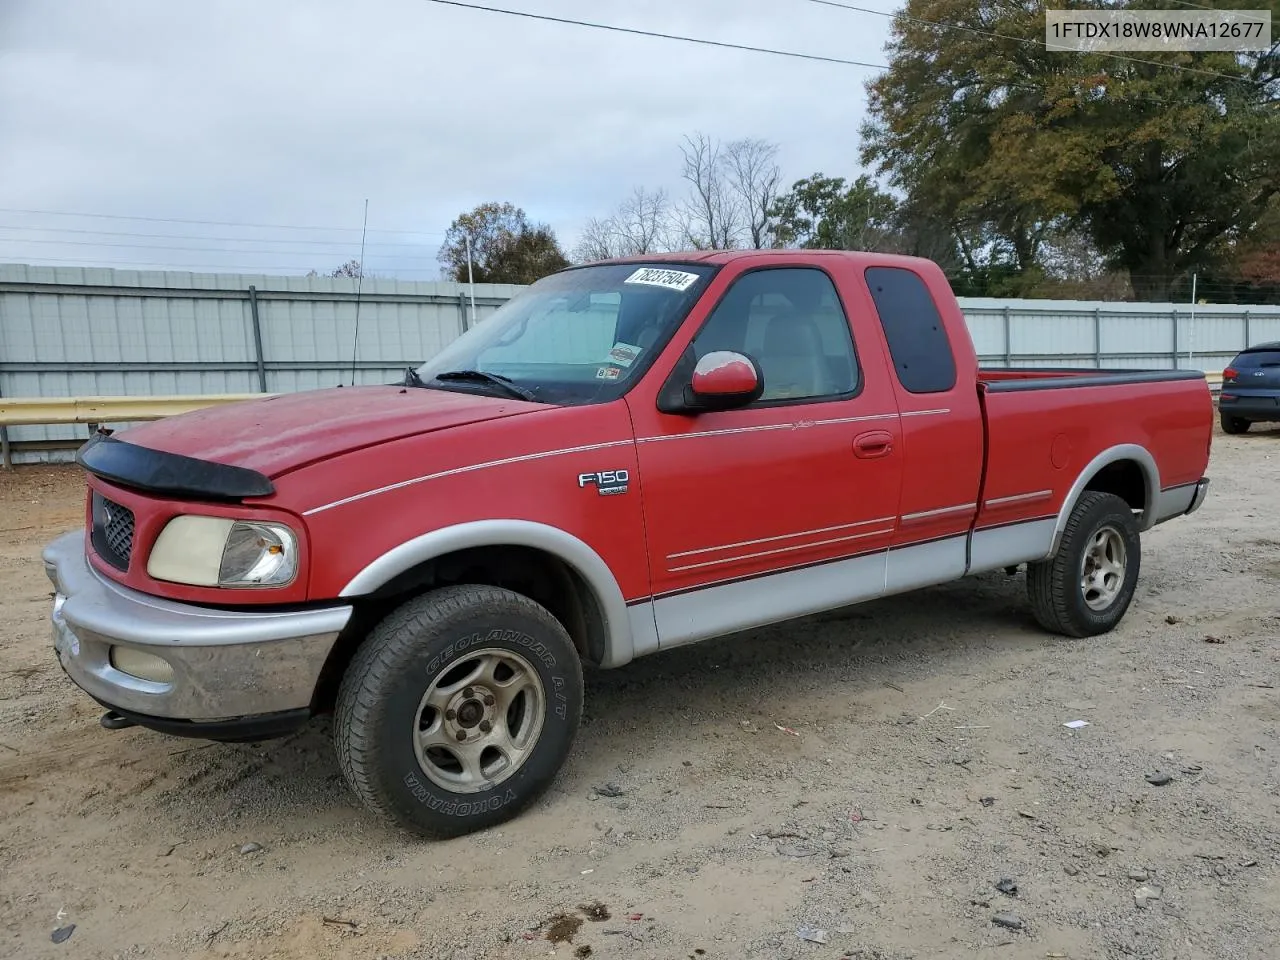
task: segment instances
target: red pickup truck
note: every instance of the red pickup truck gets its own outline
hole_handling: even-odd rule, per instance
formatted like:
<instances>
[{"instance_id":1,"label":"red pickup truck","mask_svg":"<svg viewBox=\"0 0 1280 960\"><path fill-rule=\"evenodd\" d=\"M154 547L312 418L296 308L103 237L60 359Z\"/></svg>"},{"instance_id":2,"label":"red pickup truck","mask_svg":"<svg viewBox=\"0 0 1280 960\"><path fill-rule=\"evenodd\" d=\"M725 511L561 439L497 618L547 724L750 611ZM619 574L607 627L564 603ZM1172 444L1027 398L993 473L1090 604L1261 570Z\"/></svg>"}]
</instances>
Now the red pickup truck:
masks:
<instances>
[{"instance_id":1,"label":"red pickup truck","mask_svg":"<svg viewBox=\"0 0 1280 960\"><path fill-rule=\"evenodd\" d=\"M87 474L86 527L50 543L43 558L56 590L52 614L57 655L70 679L106 708L103 726L141 725L167 733L225 740L269 738L332 711L337 758L350 785L367 807L428 838L457 835L511 818L546 790L571 749L583 704L583 663L611 669L662 649L1024 563L1031 611L1047 631L1079 638L1112 630L1130 606L1139 572L1141 531L1199 508L1205 496L1214 408L1202 373L1176 370L980 369L960 309L939 266L917 258L834 251L693 252L567 268L536 283L396 384L318 390L217 407L90 439L77 456Z\"/></svg>"}]
</instances>

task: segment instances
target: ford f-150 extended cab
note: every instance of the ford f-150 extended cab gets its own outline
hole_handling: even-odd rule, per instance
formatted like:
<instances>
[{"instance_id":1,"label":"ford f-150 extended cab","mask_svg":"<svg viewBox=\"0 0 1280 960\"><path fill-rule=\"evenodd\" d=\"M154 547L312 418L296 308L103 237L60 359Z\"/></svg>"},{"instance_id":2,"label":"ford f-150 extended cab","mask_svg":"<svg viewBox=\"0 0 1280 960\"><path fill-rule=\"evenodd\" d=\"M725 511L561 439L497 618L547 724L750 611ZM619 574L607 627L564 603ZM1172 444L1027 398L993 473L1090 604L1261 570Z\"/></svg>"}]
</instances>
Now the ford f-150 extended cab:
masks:
<instances>
[{"instance_id":1,"label":"ford f-150 extended cab","mask_svg":"<svg viewBox=\"0 0 1280 960\"><path fill-rule=\"evenodd\" d=\"M365 806L425 837L453 836L509 819L546 790L571 749L583 704L583 663L611 669L660 650L1023 563L1031 609L1046 631L1077 638L1115 628L1135 595L1143 530L1198 509L1204 498L1214 410L1203 374L1189 370L981 369L960 308L939 266L917 258L834 251L698 252L609 261L568 269L540 280L395 384L314 390L203 410L89 440L77 456L87 475L86 525L47 546L56 654L69 677L107 710L102 723L225 740L277 736L331 711L340 769Z\"/></svg>"}]
</instances>

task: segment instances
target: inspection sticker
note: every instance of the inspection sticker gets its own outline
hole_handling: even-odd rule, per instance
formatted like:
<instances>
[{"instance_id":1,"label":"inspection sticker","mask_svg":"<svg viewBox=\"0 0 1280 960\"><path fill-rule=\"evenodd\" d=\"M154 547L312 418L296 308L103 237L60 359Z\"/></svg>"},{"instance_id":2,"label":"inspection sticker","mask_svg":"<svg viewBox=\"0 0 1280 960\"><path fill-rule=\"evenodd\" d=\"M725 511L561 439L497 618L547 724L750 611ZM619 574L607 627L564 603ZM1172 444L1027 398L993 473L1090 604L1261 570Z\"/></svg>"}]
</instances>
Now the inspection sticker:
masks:
<instances>
[{"instance_id":1,"label":"inspection sticker","mask_svg":"<svg viewBox=\"0 0 1280 960\"><path fill-rule=\"evenodd\" d=\"M596 375L596 379L615 380L620 379L621 371L618 367L605 366L597 367Z\"/></svg>"},{"instance_id":2,"label":"inspection sticker","mask_svg":"<svg viewBox=\"0 0 1280 960\"><path fill-rule=\"evenodd\" d=\"M699 279L697 274L677 270L657 268L641 268L636 271L623 282L630 284L641 284L657 286L680 291L684 291Z\"/></svg>"},{"instance_id":3,"label":"inspection sticker","mask_svg":"<svg viewBox=\"0 0 1280 960\"><path fill-rule=\"evenodd\" d=\"M623 367L629 367L641 353L642 347L621 342L617 342L611 349L608 355L608 361Z\"/></svg>"}]
</instances>

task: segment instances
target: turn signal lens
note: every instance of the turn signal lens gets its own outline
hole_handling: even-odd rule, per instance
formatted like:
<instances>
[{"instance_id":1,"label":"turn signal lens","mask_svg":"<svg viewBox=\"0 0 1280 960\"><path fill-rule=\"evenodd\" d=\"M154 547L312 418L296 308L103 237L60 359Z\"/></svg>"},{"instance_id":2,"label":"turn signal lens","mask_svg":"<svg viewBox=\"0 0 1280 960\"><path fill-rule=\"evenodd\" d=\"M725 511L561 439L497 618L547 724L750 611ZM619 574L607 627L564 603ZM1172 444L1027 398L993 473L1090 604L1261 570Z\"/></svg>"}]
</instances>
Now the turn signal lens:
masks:
<instances>
[{"instance_id":1,"label":"turn signal lens","mask_svg":"<svg viewBox=\"0 0 1280 960\"><path fill-rule=\"evenodd\" d=\"M283 585L291 581L296 572L297 549L296 540L291 531L283 525L242 521L236 523L230 532L223 550L219 573L219 585L227 586Z\"/></svg>"}]
</instances>

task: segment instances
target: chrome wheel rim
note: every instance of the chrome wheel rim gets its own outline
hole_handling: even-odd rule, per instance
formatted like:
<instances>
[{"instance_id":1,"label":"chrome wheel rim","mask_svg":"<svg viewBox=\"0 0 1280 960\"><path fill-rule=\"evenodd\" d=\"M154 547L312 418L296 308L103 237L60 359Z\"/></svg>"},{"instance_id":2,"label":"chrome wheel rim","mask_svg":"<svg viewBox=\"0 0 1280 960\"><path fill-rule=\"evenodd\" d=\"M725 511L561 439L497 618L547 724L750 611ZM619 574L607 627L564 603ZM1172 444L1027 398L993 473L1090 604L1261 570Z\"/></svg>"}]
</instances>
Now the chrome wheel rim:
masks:
<instances>
[{"instance_id":1,"label":"chrome wheel rim","mask_svg":"<svg viewBox=\"0 0 1280 960\"><path fill-rule=\"evenodd\" d=\"M1112 605L1122 589L1125 580L1127 553L1123 535L1113 526L1103 526L1092 535L1082 558L1080 582L1083 598L1087 606L1094 611L1103 611Z\"/></svg>"},{"instance_id":2,"label":"chrome wheel rim","mask_svg":"<svg viewBox=\"0 0 1280 960\"><path fill-rule=\"evenodd\" d=\"M469 654L436 675L420 702L413 732L415 751L421 770L433 783L453 793L475 793L498 785L519 770L537 744L543 725L546 696L541 679L528 660L513 651L489 648Z\"/></svg>"}]
</instances>

